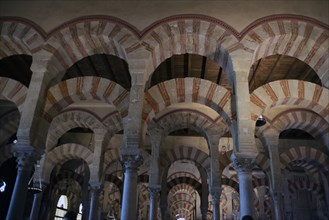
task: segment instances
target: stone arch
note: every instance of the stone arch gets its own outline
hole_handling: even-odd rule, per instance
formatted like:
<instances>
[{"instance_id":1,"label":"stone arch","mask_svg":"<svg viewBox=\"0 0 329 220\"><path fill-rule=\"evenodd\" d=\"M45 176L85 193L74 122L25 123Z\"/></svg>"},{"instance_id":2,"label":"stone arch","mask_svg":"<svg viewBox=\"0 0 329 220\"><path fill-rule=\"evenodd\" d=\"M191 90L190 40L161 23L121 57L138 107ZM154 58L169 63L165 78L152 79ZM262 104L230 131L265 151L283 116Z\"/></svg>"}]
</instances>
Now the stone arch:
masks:
<instances>
[{"instance_id":1,"label":"stone arch","mask_svg":"<svg viewBox=\"0 0 329 220\"><path fill-rule=\"evenodd\" d=\"M224 185L228 186L235 190L238 194L239 192L239 186L238 182L237 182L232 179L228 179L230 178L224 177L222 176L221 180L221 184Z\"/></svg>"},{"instance_id":2,"label":"stone arch","mask_svg":"<svg viewBox=\"0 0 329 220\"><path fill-rule=\"evenodd\" d=\"M58 140L62 135L71 129L78 127L82 127L91 129L96 134L98 129L105 129L103 125L100 121L98 117L91 113L84 110L70 109L68 110L63 112L55 117L52 121L49 128L48 133L46 145L46 149L49 150L53 149L55 147Z\"/></svg>"},{"instance_id":3,"label":"stone arch","mask_svg":"<svg viewBox=\"0 0 329 220\"><path fill-rule=\"evenodd\" d=\"M243 37L241 41L244 47L253 52L253 59L252 63L260 59L271 55L280 54L294 57L304 62L314 69L317 73L323 84L327 89L329 86L329 79L327 76L327 66L329 65L328 54L329 33L327 25L310 18L293 15L276 15L278 16L266 17L261 19L247 27L243 33L242 32Z\"/></svg>"},{"instance_id":4,"label":"stone arch","mask_svg":"<svg viewBox=\"0 0 329 220\"><path fill-rule=\"evenodd\" d=\"M167 183L167 187L169 192L173 187L180 184L184 184L182 183L192 186L199 194L201 198L202 191L201 193L201 183L194 179L189 177L179 177L174 179L173 179Z\"/></svg>"},{"instance_id":5,"label":"stone arch","mask_svg":"<svg viewBox=\"0 0 329 220\"><path fill-rule=\"evenodd\" d=\"M22 112L23 105L26 97L27 91L28 90L26 86L15 80L8 78L4 77L0 77L0 99L7 100L13 102L17 107L20 113Z\"/></svg>"},{"instance_id":6,"label":"stone arch","mask_svg":"<svg viewBox=\"0 0 329 220\"><path fill-rule=\"evenodd\" d=\"M184 160L190 160L198 164L206 170L210 170L210 160L209 155L198 149L192 147L188 147L182 146L184 147L175 148L171 150L166 152L166 154L162 155L161 160L160 158L160 163L162 167L169 167L174 161L186 159Z\"/></svg>"},{"instance_id":7,"label":"stone arch","mask_svg":"<svg viewBox=\"0 0 329 220\"><path fill-rule=\"evenodd\" d=\"M265 154L261 153L260 153L256 156L255 161L255 162L268 176L271 171L270 164L270 159Z\"/></svg>"},{"instance_id":8,"label":"stone arch","mask_svg":"<svg viewBox=\"0 0 329 220\"><path fill-rule=\"evenodd\" d=\"M62 82L52 87L48 90L46 102L44 110L44 117L49 121L59 113L66 107L75 102L85 100L96 100L104 102L115 106L120 112L122 116L126 115L128 111L129 97L129 92L123 88L119 85L112 81L98 77L77 77Z\"/></svg>"},{"instance_id":9,"label":"stone arch","mask_svg":"<svg viewBox=\"0 0 329 220\"><path fill-rule=\"evenodd\" d=\"M134 51L135 49L139 47L139 34L131 25L117 18L106 16L85 16L69 21L51 31L48 36L49 36L42 49L48 56L47 70L53 65L57 66L57 72L54 73L53 77L56 77L57 81L63 76L65 70L79 60L85 57L96 54L108 54L117 56L126 61L127 61L127 53Z\"/></svg>"},{"instance_id":10,"label":"stone arch","mask_svg":"<svg viewBox=\"0 0 329 220\"><path fill-rule=\"evenodd\" d=\"M258 115L275 106L284 105L293 105L302 108L311 110L315 112L329 122L328 106L323 105L328 102L327 98L329 97L329 90L325 88L315 84L303 81L297 80L280 80L278 81L271 82L257 89L252 93L250 97L251 103L251 117L255 122L258 117Z\"/></svg>"},{"instance_id":11,"label":"stone arch","mask_svg":"<svg viewBox=\"0 0 329 220\"><path fill-rule=\"evenodd\" d=\"M103 125L112 133L110 134L114 134L122 130L123 130L123 123L121 115L119 111L116 110L112 112L105 116L102 120Z\"/></svg>"},{"instance_id":12,"label":"stone arch","mask_svg":"<svg viewBox=\"0 0 329 220\"><path fill-rule=\"evenodd\" d=\"M34 23L26 19L20 18L8 18L4 17L0 19L0 59L10 56L15 55L22 54L26 54L30 55L39 50L42 45L44 41L45 34L41 28Z\"/></svg>"},{"instance_id":13,"label":"stone arch","mask_svg":"<svg viewBox=\"0 0 329 220\"><path fill-rule=\"evenodd\" d=\"M231 93L226 89L216 84L206 80L196 78L192 78L179 78L166 81L150 88L145 94L145 98L142 116L144 121L148 121L156 114L161 111L167 107L176 103L188 102L192 102L207 106L211 108L224 118L225 121L229 123L230 122L231 108L231 103L230 101L231 97Z\"/></svg>"},{"instance_id":14,"label":"stone arch","mask_svg":"<svg viewBox=\"0 0 329 220\"><path fill-rule=\"evenodd\" d=\"M292 162L298 160L305 160L309 162L310 162L314 161L325 173L329 173L329 157L321 151L314 148L301 146L299 147L295 147L288 150L279 155L281 156L280 157L281 169L285 169L291 161Z\"/></svg>"},{"instance_id":15,"label":"stone arch","mask_svg":"<svg viewBox=\"0 0 329 220\"><path fill-rule=\"evenodd\" d=\"M175 54L180 54L189 53L196 54L208 57L220 65L228 75L228 79L232 84L233 78L229 75L232 71L232 65L229 53L239 48L239 44L236 31L225 23L216 19L210 17L198 15L179 15L163 19L151 25L144 31L141 44L151 53L147 63L147 78L151 77L151 73L166 59Z\"/></svg>"},{"instance_id":16,"label":"stone arch","mask_svg":"<svg viewBox=\"0 0 329 220\"><path fill-rule=\"evenodd\" d=\"M111 149L107 150L104 154L104 167L108 167L109 166L115 161L121 160L120 159L120 149L118 148L114 148L116 149Z\"/></svg>"},{"instance_id":17,"label":"stone arch","mask_svg":"<svg viewBox=\"0 0 329 220\"><path fill-rule=\"evenodd\" d=\"M47 182L49 181L50 175L55 165L60 164L62 164L67 161L71 159L77 159L81 158L82 159L89 165L91 165L93 160L93 153L87 148L81 145L72 143L68 143L70 144L64 144L59 146L55 148L51 151L47 153L46 152L45 158L44 171L42 174L43 180Z\"/></svg>"}]
</instances>

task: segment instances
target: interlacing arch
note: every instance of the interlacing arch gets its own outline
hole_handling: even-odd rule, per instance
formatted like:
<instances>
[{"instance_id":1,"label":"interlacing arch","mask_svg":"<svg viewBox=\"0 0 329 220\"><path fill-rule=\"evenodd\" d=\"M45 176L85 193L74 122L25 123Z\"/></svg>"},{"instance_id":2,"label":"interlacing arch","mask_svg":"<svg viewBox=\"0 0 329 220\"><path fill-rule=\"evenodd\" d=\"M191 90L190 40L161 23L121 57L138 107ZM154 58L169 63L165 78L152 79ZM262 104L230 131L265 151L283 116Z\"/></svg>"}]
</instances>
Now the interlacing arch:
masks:
<instances>
[{"instance_id":1,"label":"interlacing arch","mask_svg":"<svg viewBox=\"0 0 329 220\"><path fill-rule=\"evenodd\" d=\"M49 61L48 66L57 66L59 74L55 75L58 82L63 75L65 70L67 69L82 58L96 54L108 54L117 56L126 61L127 61L127 54L130 53L139 47L139 37L137 31L130 25L120 19L108 16L90 16L88 17L81 17L70 21L53 30L49 35L47 41L42 48L49 56Z\"/></svg>"},{"instance_id":2,"label":"interlacing arch","mask_svg":"<svg viewBox=\"0 0 329 220\"><path fill-rule=\"evenodd\" d=\"M210 160L209 155L202 151L198 149L192 147L180 146L182 147L177 147L172 149L161 156L160 161L160 165L163 167L169 167L174 161L181 160L190 160L198 164L202 167L207 170L210 169Z\"/></svg>"},{"instance_id":3,"label":"interlacing arch","mask_svg":"<svg viewBox=\"0 0 329 220\"><path fill-rule=\"evenodd\" d=\"M48 132L47 140L46 144L46 148L48 151L56 147L59 138L68 131L74 128L80 127L87 128L91 130L96 134L99 129L106 129L97 116L91 113L84 110L69 109L68 111L65 111L56 116L51 122Z\"/></svg>"},{"instance_id":4,"label":"interlacing arch","mask_svg":"<svg viewBox=\"0 0 329 220\"><path fill-rule=\"evenodd\" d=\"M252 120L253 119L255 122L258 116L267 110L276 106L283 105L290 105L295 106L301 108L308 109L315 112L329 122L329 103L328 105L329 90L316 84L308 82L297 80L281 80L275 81L262 86L257 89L250 95Z\"/></svg>"},{"instance_id":5,"label":"interlacing arch","mask_svg":"<svg viewBox=\"0 0 329 220\"><path fill-rule=\"evenodd\" d=\"M241 42L245 48L253 53L253 59L252 63L262 58L278 54L286 55L294 57L309 65L318 75L323 85L327 88L329 87L328 67L329 63L328 54L329 32L327 24L321 24L310 18L300 16L288 15L278 15L276 16L262 18L250 25L243 34Z\"/></svg>"},{"instance_id":6,"label":"interlacing arch","mask_svg":"<svg viewBox=\"0 0 329 220\"><path fill-rule=\"evenodd\" d=\"M97 100L115 106L120 113L122 117L127 115L128 111L129 99L129 92L122 87L118 84L110 80L98 77L77 77L62 82L50 88L47 93L47 97L45 106L44 111L44 116L46 120L50 121L57 115L66 107L73 103L86 100Z\"/></svg>"},{"instance_id":7,"label":"interlacing arch","mask_svg":"<svg viewBox=\"0 0 329 220\"><path fill-rule=\"evenodd\" d=\"M39 50L43 43L45 34L42 29L32 22L25 19L10 18L2 17L0 20L0 59L2 59L9 56L21 54L26 54L30 55L35 52Z\"/></svg>"},{"instance_id":8,"label":"interlacing arch","mask_svg":"<svg viewBox=\"0 0 329 220\"><path fill-rule=\"evenodd\" d=\"M209 107L216 111L227 123L230 123L231 106L231 93L226 89L218 85L207 80L196 78L186 77L188 78L179 78L166 81L158 84L149 89L145 94L144 105L143 110L142 117L144 121L148 121L152 119L155 115L163 110L167 107L171 105L179 103L188 102L198 103Z\"/></svg>"},{"instance_id":9,"label":"interlacing arch","mask_svg":"<svg viewBox=\"0 0 329 220\"><path fill-rule=\"evenodd\" d=\"M24 85L18 81L5 77L0 77L0 99L9 101L14 102L20 113L22 112L23 104L25 100L28 88Z\"/></svg>"},{"instance_id":10,"label":"interlacing arch","mask_svg":"<svg viewBox=\"0 0 329 220\"><path fill-rule=\"evenodd\" d=\"M325 154L319 150L315 149L316 148L306 147L301 146L299 147L291 148L285 152L283 152L280 156L281 170L285 169L289 164L290 163L297 160L303 160L310 163L315 163L319 168L321 170L325 173L329 173L329 157Z\"/></svg>"},{"instance_id":11,"label":"interlacing arch","mask_svg":"<svg viewBox=\"0 0 329 220\"><path fill-rule=\"evenodd\" d=\"M233 77L229 75L232 71L232 65L229 53L240 48L236 32L235 30L225 23L210 17L197 15L181 15L177 16L172 16L156 22L149 27L144 31L141 44L150 52L150 55L147 68L148 79L151 73L166 59L176 54L183 54L188 53L201 55L209 58L213 60L223 68L224 72L228 74L228 78L231 83L233 82Z\"/></svg>"},{"instance_id":12,"label":"interlacing arch","mask_svg":"<svg viewBox=\"0 0 329 220\"><path fill-rule=\"evenodd\" d=\"M67 143L69 144L64 144L57 147L50 151L46 154L46 160L45 160L43 177L45 180L49 180L50 174L56 164L62 164L69 160L74 159L82 159L88 164L86 165L91 165L93 161L93 153L89 149L84 146L77 144L71 143Z\"/></svg>"}]
</instances>

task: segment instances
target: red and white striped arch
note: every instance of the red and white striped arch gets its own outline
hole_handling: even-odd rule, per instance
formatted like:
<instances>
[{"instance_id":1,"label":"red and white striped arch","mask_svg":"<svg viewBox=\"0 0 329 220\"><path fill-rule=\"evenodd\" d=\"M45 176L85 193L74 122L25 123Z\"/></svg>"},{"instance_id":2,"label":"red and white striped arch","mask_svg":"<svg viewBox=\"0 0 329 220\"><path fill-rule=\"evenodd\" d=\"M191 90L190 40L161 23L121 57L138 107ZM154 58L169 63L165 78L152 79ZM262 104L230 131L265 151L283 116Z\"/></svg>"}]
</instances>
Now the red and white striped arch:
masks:
<instances>
[{"instance_id":1,"label":"red and white striped arch","mask_svg":"<svg viewBox=\"0 0 329 220\"><path fill-rule=\"evenodd\" d=\"M314 148L301 146L299 147L295 147L288 150L279 155L281 156L280 157L281 169L285 169L289 164L290 163L297 160L304 160L310 162L314 161L321 166L321 169L324 169L325 172L329 172L329 158L326 154L321 151Z\"/></svg>"},{"instance_id":2,"label":"red and white striped arch","mask_svg":"<svg viewBox=\"0 0 329 220\"><path fill-rule=\"evenodd\" d=\"M69 160L74 159L82 159L89 165L91 165L93 161L93 152L84 146L77 144L71 143L67 143L69 144L64 144L59 146L55 148L51 151L47 152L45 156L46 160L45 159L44 171L42 174L43 179L47 182L49 181L50 177L50 175L54 167L58 164L62 164Z\"/></svg>"},{"instance_id":3,"label":"red and white striped arch","mask_svg":"<svg viewBox=\"0 0 329 220\"><path fill-rule=\"evenodd\" d=\"M178 109L166 113L166 114L161 116L161 117L154 120L160 127L162 127L166 135L167 135L173 131L182 129L186 128L190 128L197 131L206 136L207 135L215 134L222 135L227 131L228 127L225 123L221 121L223 119L220 117L218 117L214 120L210 117L202 112L192 109Z\"/></svg>"},{"instance_id":4,"label":"red and white striped arch","mask_svg":"<svg viewBox=\"0 0 329 220\"><path fill-rule=\"evenodd\" d=\"M0 18L0 59L2 59L9 56L23 54L31 55L40 49L40 48L44 42L44 33L42 33L41 29L31 22L23 19L18 20L13 20L4 18Z\"/></svg>"},{"instance_id":5,"label":"red and white striped arch","mask_svg":"<svg viewBox=\"0 0 329 220\"><path fill-rule=\"evenodd\" d=\"M284 17L280 17L266 20L255 25L246 33L241 41L244 47L251 51L254 51L253 59L253 63L260 59L271 55L280 54L294 57L304 62L314 69L317 73L323 84L326 88L329 88L328 66L329 64L329 51L328 47L329 41L329 30L328 26L316 22L312 20L294 16L288 16Z\"/></svg>"},{"instance_id":6,"label":"red and white striped arch","mask_svg":"<svg viewBox=\"0 0 329 220\"><path fill-rule=\"evenodd\" d=\"M221 184L224 185L228 186L235 190L238 194L239 192L239 186L238 182L237 182L232 179L227 178L222 176L221 180Z\"/></svg>"},{"instance_id":7,"label":"red and white striped arch","mask_svg":"<svg viewBox=\"0 0 329 220\"><path fill-rule=\"evenodd\" d=\"M298 129L306 131L316 139L318 140L322 140L322 143L328 145L329 141L329 123L320 116L314 112L302 109L298 110L293 108L291 111L281 114L273 119L272 124L275 127L277 131L281 132L288 129Z\"/></svg>"},{"instance_id":8,"label":"red and white striped arch","mask_svg":"<svg viewBox=\"0 0 329 220\"><path fill-rule=\"evenodd\" d=\"M47 97L45 106L44 111L44 116L49 122L64 109L71 104L74 103L86 100L97 100L115 106L122 116L124 116L128 113L129 97L129 92L122 87L118 84L110 80L98 77L77 77L62 82L50 88L47 93Z\"/></svg>"},{"instance_id":9,"label":"red and white striped arch","mask_svg":"<svg viewBox=\"0 0 329 220\"><path fill-rule=\"evenodd\" d=\"M105 129L104 125L100 121L98 117L90 112L82 110L70 109L67 111L65 111L55 117L52 121L49 128L48 133L46 144L46 150L49 151L56 147L56 143L57 143L59 138L68 131L74 128L80 127L83 128L88 128L92 130L96 134L98 129Z\"/></svg>"},{"instance_id":10,"label":"red and white striped arch","mask_svg":"<svg viewBox=\"0 0 329 220\"><path fill-rule=\"evenodd\" d=\"M321 202L325 203L325 195L322 186L317 183L313 181L308 178L306 179L302 179L300 178L296 181L292 181L288 180L288 189L292 196L296 196L296 194L298 191L299 190L305 190L310 191L315 194L316 198L317 196L317 201L321 201Z\"/></svg>"},{"instance_id":11,"label":"red and white striped arch","mask_svg":"<svg viewBox=\"0 0 329 220\"><path fill-rule=\"evenodd\" d=\"M209 17L196 15L181 15L167 18L159 21L148 28L143 35L141 44L151 53L148 63L147 70L148 78L160 64L170 57L175 54L183 54L187 53L205 56L213 60L217 63L224 69L225 73L232 73L232 65L229 53L239 48L240 45L236 36L235 30L225 23ZM228 76L228 79L232 80L232 76Z\"/></svg>"},{"instance_id":12,"label":"red and white striped arch","mask_svg":"<svg viewBox=\"0 0 329 220\"><path fill-rule=\"evenodd\" d=\"M161 156L160 163L162 167L168 167L174 162L178 160L190 160L200 165L207 170L210 169L210 159L209 155L198 149L191 147L187 147L183 146L181 147L177 147L171 150L166 152L165 154Z\"/></svg>"},{"instance_id":13,"label":"red and white striped arch","mask_svg":"<svg viewBox=\"0 0 329 220\"><path fill-rule=\"evenodd\" d=\"M116 149L112 149L106 150L106 152L104 154L104 167L108 167L114 162L120 160L120 149L118 148L114 148Z\"/></svg>"},{"instance_id":14,"label":"red and white striped arch","mask_svg":"<svg viewBox=\"0 0 329 220\"><path fill-rule=\"evenodd\" d=\"M231 97L231 93L226 89L216 84L209 81L197 78L179 78L166 81L158 84L149 89L145 94L145 96L142 117L144 121L148 121L152 119L155 115L163 110L167 107L174 104L178 103L189 102L198 103L210 107L223 117L226 122L230 123L231 108L231 102L230 101Z\"/></svg>"},{"instance_id":15,"label":"red and white striped arch","mask_svg":"<svg viewBox=\"0 0 329 220\"><path fill-rule=\"evenodd\" d=\"M121 115L119 111L116 110L103 117L102 122L107 129L108 129L111 134L114 134L122 130L123 130L123 124Z\"/></svg>"},{"instance_id":16,"label":"red and white striped arch","mask_svg":"<svg viewBox=\"0 0 329 220\"><path fill-rule=\"evenodd\" d=\"M264 154L263 153L259 153L256 157L255 159L255 163L267 174L269 174L271 170L270 169L270 161L268 157Z\"/></svg>"},{"instance_id":17,"label":"red and white striped arch","mask_svg":"<svg viewBox=\"0 0 329 220\"><path fill-rule=\"evenodd\" d=\"M54 77L58 79L62 78L65 70L83 58L89 56L96 54L108 54L117 56L127 61L127 53L132 52L135 48L139 46L139 38L137 33L126 23L118 19L106 16L92 16L88 17L82 17L64 24L50 33L48 39L42 48L49 56L49 60L48 67L53 65L57 67L58 72L54 73Z\"/></svg>"},{"instance_id":18,"label":"red and white striped arch","mask_svg":"<svg viewBox=\"0 0 329 220\"><path fill-rule=\"evenodd\" d=\"M324 118L329 123L329 105L328 100L329 94L329 90L316 84L308 82L297 80L280 80L278 81L271 82L257 89L250 95L251 107L251 115L252 119L256 121L259 115L267 110L276 106L283 105L289 105L298 107L310 110L315 112Z\"/></svg>"},{"instance_id":19,"label":"red and white striped arch","mask_svg":"<svg viewBox=\"0 0 329 220\"><path fill-rule=\"evenodd\" d=\"M18 108L19 112L22 112L23 105L25 100L28 88L19 82L15 80L5 77L0 77L0 99L5 100L11 101L11 102L15 103L17 108Z\"/></svg>"}]
</instances>

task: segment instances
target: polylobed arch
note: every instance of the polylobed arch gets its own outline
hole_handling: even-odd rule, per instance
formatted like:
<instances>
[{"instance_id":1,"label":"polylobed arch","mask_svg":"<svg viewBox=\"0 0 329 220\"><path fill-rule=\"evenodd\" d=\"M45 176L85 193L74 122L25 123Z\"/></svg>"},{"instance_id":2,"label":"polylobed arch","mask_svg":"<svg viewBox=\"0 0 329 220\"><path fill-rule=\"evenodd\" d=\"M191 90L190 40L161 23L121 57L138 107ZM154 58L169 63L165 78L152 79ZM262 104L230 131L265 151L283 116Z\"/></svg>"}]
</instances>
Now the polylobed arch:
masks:
<instances>
[{"instance_id":1,"label":"polylobed arch","mask_svg":"<svg viewBox=\"0 0 329 220\"><path fill-rule=\"evenodd\" d=\"M119 85L112 81L100 78L101 77L79 77L71 79L62 82L52 87L48 90L47 97L44 109L44 118L50 122L50 121L66 107L73 103L84 100L96 100L113 105L117 108L121 115L124 116L128 113L129 96L129 92L127 91Z\"/></svg>"},{"instance_id":2,"label":"polylobed arch","mask_svg":"<svg viewBox=\"0 0 329 220\"><path fill-rule=\"evenodd\" d=\"M104 125L100 121L98 117L90 112L82 110L74 110L70 109L63 112L56 116L51 122L48 132L46 145L46 149L49 151L55 147L57 143L59 138L68 131L74 128L81 127L88 128L94 132L94 134L97 134L99 129L105 130Z\"/></svg>"},{"instance_id":3,"label":"polylobed arch","mask_svg":"<svg viewBox=\"0 0 329 220\"><path fill-rule=\"evenodd\" d=\"M281 80L269 83L257 89L250 95L251 107L251 117L255 122L259 115L267 110L276 106L283 105L288 105L295 106L313 111L322 117L329 123L329 116L327 108L329 104L325 105L325 103L328 103L327 97L329 97L329 90L325 88L315 84L298 80Z\"/></svg>"},{"instance_id":4,"label":"polylobed arch","mask_svg":"<svg viewBox=\"0 0 329 220\"><path fill-rule=\"evenodd\" d=\"M179 103L188 102L198 103L209 107L216 111L228 123L230 123L230 118L231 112L230 108L231 102L231 93L226 89L216 84L209 81L197 78L179 78L170 80L160 83L146 91L142 117L143 121L148 121L152 119L155 115L171 105Z\"/></svg>"},{"instance_id":5,"label":"polylobed arch","mask_svg":"<svg viewBox=\"0 0 329 220\"><path fill-rule=\"evenodd\" d=\"M67 22L56 28L49 33L48 38L42 48L42 49L48 56L47 70L52 65L56 65L57 69L52 78L56 78L58 82L66 70L75 63L82 58L96 54L108 54L117 56L127 62L127 54L132 52L140 47L138 34L132 26L120 19L108 16L89 16L85 17L81 17Z\"/></svg>"},{"instance_id":6,"label":"polylobed arch","mask_svg":"<svg viewBox=\"0 0 329 220\"><path fill-rule=\"evenodd\" d=\"M229 81L233 84L233 78L229 75L232 71L232 65L229 53L239 48L239 45L236 32L235 30L225 23L210 17L199 15L179 15L166 18L154 23L144 31L142 39L142 44L150 54L147 65L147 78L150 78L151 74L160 64L173 55L178 54L183 54L188 53L201 55L210 58L220 65L228 75Z\"/></svg>"},{"instance_id":7,"label":"polylobed arch","mask_svg":"<svg viewBox=\"0 0 329 220\"><path fill-rule=\"evenodd\" d=\"M44 42L45 33L41 28L31 21L22 18L2 17L0 20L0 34L1 32L0 39L0 59L2 59L9 56L21 54L26 54L30 55L39 50Z\"/></svg>"},{"instance_id":8,"label":"polylobed arch","mask_svg":"<svg viewBox=\"0 0 329 220\"><path fill-rule=\"evenodd\" d=\"M253 53L253 58L252 63L264 57L277 54L292 56L304 62L314 69L317 73L323 84L328 89L329 78L327 76L327 68L329 61L327 57L328 47L327 49L329 32L327 25L316 21L313 19L301 16L289 15L275 15L277 16L267 17L260 19L249 26L245 30L242 34L241 42L243 46Z\"/></svg>"},{"instance_id":9,"label":"polylobed arch","mask_svg":"<svg viewBox=\"0 0 329 220\"><path fill-rule=\"evenodd\" d=\"M290 149L280 154L280 166L282 170L286 168L289 164L290 163L297 160L305 160L309 162L312 161L316 161L316 162L320 169L327 173L329 172L329 157L321 151L317 149L309 147L300 146L298 147L290 148Z\"/></svg>"},{"instance_id":10,"label":"polylobed arch","mask_svg":"<svg viewBox=\"0 0 329 220\"><path fill-rule=\"evenodd\" d=\"M10 101L14 103L18 109L20 113L22 112L23 104L24 104L28 88L21 83L15 80L5 77L0 77L0 99Z\"/></svg>"},{"instance_id":11,"label":"polylobed arch","mask_svg":"<svg viewBox=\"0 0 329 220\"><path fill-rule=\"evenodd\" d=\"M93 160L93 153L87 148L83 146L78 144L71 143L69 144L65 144L61 145L46 153L45 158L44 171L42 174L42 178L47 182L49 181L51 172L56 165L59 164L63 164L67 161L71 160L72 159L83 159L89 167L92 164Z\"/></svg>"}]
</instances>

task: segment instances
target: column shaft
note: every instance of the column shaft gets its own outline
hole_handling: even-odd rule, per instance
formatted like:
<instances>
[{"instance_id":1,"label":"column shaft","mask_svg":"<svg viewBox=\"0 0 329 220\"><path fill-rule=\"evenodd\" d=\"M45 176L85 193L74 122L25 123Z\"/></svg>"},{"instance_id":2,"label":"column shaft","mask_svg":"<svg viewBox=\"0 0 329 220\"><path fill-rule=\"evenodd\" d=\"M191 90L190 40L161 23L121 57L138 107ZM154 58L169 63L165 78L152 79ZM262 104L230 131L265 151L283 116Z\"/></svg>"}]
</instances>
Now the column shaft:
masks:
<instances>
[{"instance_id":1,"label":"column shaft","mask_svg":"<svg viewBox=\"0 0 329 220\"><path fill-rule=\"evenodd\" d=\"M247 215L252 216L254 216L254 197L252 189L252 176L250 171L240 171L239 173L238 171L239 182L240 202L240 215L241 219L242 217Z\"/></svg>"},{"instance_id":2,"label":"column shaft","mask_svg":"<svg viewBox=\"0 0 329 220\"><path fill-rule=\"evenodd\" d=\"M30 220L37 220L39 218L39 214L41 202L42 200L43 192L38 193L34 194L33 204L32 207L30 215Z\"/></svg>"},{"instance_id":3,"label":"column shaft","mask_svg":"<svg viewBox=\"0 0 329 220\"><path fill-rule=\"evenodd\" d=\"M91 194L90 205L89 218L87 219L91 220L98 219L98 211L99 195L99 189L95 188L92 188L91 190Z\"/></svg>"},{"instance_id":4,"label":"column shaft","mask_svg":"<svg viewBox=\"0 0 329 220\"><path fill-rule=\"evenodd\" d=\"M160 186L156 186L158 187L150 187L150 210L149 219L152 220L157 220L158 218L158 202L159 198Z\"/></svg>"}]
</instances>

